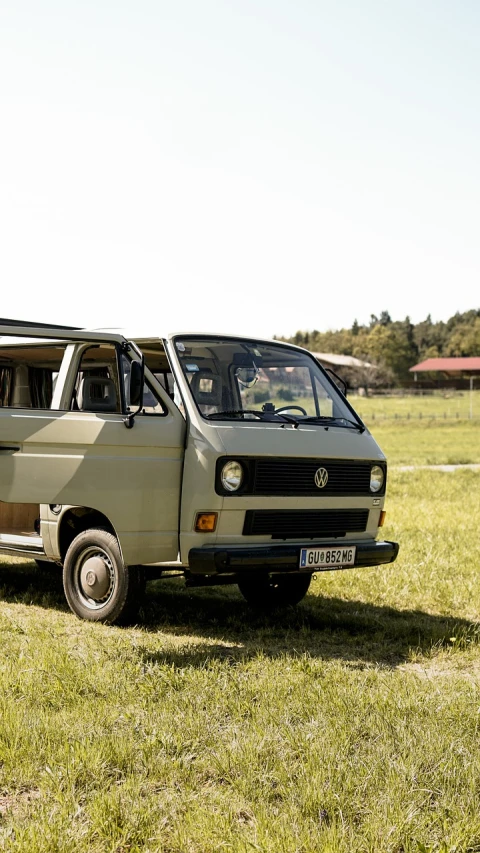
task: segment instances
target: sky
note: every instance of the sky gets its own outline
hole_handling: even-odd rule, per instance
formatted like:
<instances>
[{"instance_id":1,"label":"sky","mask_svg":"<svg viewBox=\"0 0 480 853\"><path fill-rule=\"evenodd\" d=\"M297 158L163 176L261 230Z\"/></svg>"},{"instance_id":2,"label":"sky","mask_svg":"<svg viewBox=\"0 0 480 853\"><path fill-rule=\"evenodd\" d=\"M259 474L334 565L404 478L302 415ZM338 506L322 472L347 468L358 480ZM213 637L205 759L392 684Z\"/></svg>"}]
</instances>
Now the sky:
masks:
<instances>
[{"instance_id":1,"label":"sky","mask_svg":"<svg viewBox=\"0 0 480 853\"><path fill-rule=\"evenodd\" d=\"M0 316L89 327L121 327L138 334L196 330L260 336L291 335L298 329L337 329L387 310L393 319L444 320L456 312L480 307L479 271L480 5L476 0L249 0L81 0L0 0Z\"/></svg>"}]
</instances>

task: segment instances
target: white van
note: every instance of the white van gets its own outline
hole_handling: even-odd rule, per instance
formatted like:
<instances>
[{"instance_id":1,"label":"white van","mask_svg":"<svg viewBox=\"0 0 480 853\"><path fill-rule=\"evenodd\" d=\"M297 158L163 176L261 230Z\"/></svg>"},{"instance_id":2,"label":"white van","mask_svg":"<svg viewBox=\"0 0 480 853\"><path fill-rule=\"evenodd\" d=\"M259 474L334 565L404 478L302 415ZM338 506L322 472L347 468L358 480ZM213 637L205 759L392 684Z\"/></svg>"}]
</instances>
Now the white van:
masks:
<instances>
[{"instance_id":1,"label":"white van","mask_svg":"<svg viewBox=\"0 0 480 853\"><path fill-rule=\"evenodd\" d=\"M147 578L182 571L189 586L236 583L249 604L267 608L300 602L315 572L378 565L396 560L398 544L376 539L383 520L387 469L384 455L335 382L306 350L283 343L223 335L181 334L128 341L120 333L5 325L0 326L0 552L62 565L65 595L73 612L83 618L111 623L134 619Z\"/></svg>"}]
</instances>

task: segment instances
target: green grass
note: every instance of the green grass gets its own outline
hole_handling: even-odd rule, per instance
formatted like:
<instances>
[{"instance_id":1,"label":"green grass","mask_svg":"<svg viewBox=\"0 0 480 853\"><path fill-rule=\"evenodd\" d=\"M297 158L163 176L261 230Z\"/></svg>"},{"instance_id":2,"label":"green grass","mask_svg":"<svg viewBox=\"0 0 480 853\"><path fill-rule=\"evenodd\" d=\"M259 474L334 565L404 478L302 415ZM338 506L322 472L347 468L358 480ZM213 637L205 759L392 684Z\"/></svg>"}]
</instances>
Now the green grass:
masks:
<instances>
[{"instance_id":1,"label":"green grass","mask_svg":"<svg viewBox=\"0 0 480 853\"><path fill-rule=\"evenodd\" d=\"M32 563L3 559L0 577L0 849L10 853L155 853L209 853L213 851L284 853L342 852L455 853L480 850L480 629L479 474L470 470L402 472L391 470L384 535L402 543L398 562L382 568L319 574L303 604L276 617L253 616L234 588L187 591L180 581L153 581L140 627L121 629L82 623L66 609L58 574L40 572ZM443 432L430 429L431 445L443 440Z\"/></svg>"},{"instance_id":2,"label":"green grass","mask_svg":"<svg viewBox=\"0 0 480 853\"><path fill-rule=\"evenodd\" d=\"M364 397L349 394L349 401L364 420L370 425L376 420L380 420L388 418L404 418L416 420L429 419L468 419L470 415L470 405L472 404L472 417L480 420L480 390L474 390L470 398L470 391L456 391L450 390L443 392L439 391L427 394L396 394Z\"/></svg>"},{"instance_id":3,"label":"green grass","mask_svg":"<svg viewBox=\"0 0 480 853\"><path fill-rule=\"evenodd\" d=\"M456 422L425 420L418 422L402 420L396 421L370 422L369 428L385 454L390 465L475 464L480 463L480 420L460 421Z\"/></svg>"},{"instance_id":4,"label":"green grass","mask_svg":"<svg viewBox=\"0 0 480 853\"><path fill-rule=\"evenodd\" d=\"M468 418L470 401L469 392L450 392L444 397L439 393L427 396L351 397L350 402L364 420L385 453L390 465L480 464L480 391L473 391L473 418Z\"/></svg>"}]
</instances>

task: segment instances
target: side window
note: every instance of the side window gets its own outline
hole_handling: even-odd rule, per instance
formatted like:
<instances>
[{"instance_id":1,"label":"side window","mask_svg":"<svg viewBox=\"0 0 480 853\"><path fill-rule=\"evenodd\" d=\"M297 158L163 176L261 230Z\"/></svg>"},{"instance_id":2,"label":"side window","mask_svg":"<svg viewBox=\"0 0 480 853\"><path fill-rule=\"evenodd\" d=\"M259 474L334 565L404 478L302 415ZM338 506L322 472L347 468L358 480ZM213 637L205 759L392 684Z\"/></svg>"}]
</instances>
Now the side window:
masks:
<instances>
[{"instance_id":1,"label":"side window","mask_svg":"<svg viewBox=\"0 0 480 853\"><path fill-rule=\"evenodd\" d=\"M165 389L177 408L185 419L186 415L182 398L177 384L172 373L168 370L167 370L160 373L155 372L155 377Z\"/></svg>"},{"instance_id":2,"label":"side window","mask_svg":"<svg viewBox=\"0 0 480 853\"><path fill-rule=\"evenodd\" d=\"M122 408L117 363L117 352L115 346L110 344L90 345L82 355L77 375L70 408L76 410L100 413L120 413Z\"/></svg>"},{"instance_id":3,"label":"side window","mask_svg":"<svg viewBox=\"0 0 480 853\"><path fill-rule=\"evenodd\" d=\"M0 347L0 406L5 407L39 409L50 409L55 384L65 351L66 345L51 344L47 345L24 344L24 345L8 345Z\"/></svg>"},{"instance_id":4,"label":"side window","mask_svg":"<svg viewBox=\"0 0 480 853\"><path fill-rule=\"evenodd\" d=\"M145 380L143 391L143 404L139 415L155 415L164 416L168 413L166 408L149 383ZM131 362L122 354L122 365L124 380L126 400L128 404L129 397ZM160 383L165 387L164 382Z\"/></svg>"},{"instance_id":5,"label":"side window","mask_svg":"<svg viewBox=\"0 0 480 853\"><path fill-rule=\"evenodd\" d=\"M315 389L316 391L320 415L329 417L334 416L337 414L334 410L333 402L328 390L322 385L315 376Z\"/></svg>"},{"instance_id":6,"label":"side window","mask_svg":"<svg viewBox=\"0 0 480 853\"><path fill-rule=\"evenodd\" d=\"M175 395L174 380L172 373L168 370L160 372L154 372L155 377L162 386L166 391L171 399L173 400Z\"/></svg>"}]
</instances>

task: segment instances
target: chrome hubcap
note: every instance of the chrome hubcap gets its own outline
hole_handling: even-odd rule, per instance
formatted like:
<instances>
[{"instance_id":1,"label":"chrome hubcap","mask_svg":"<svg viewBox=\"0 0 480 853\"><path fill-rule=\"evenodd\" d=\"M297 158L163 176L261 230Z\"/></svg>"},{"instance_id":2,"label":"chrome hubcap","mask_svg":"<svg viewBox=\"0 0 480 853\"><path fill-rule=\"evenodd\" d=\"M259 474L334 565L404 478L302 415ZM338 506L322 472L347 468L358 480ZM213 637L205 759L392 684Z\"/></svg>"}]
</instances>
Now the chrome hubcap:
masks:
<instances>
[{"instance_id":1,"label":"chrome hubcap","mask_svg":"<svg viewBox=\"0 0 480 853\"><path fill-rule=\"evenodd\" d=\"M84 552L78 559L75 572L75 583L78 594L83 604L91 609L97 609L104 606L112 596L115 584L115 572L113 564L107 553L100 549L92 547Z\"/></svg>"},{"instance_id":2,"label":"chrome hubcap","mask_svg":"<svg viewBox=\"0 0 480 853\"><path fill-rule=\"evenodd\" d=\"M108 592L110 585L110 573L106 561L99 556L93 556L86 560L82 567L80 575L80 584L86 595L96 601L102 600Z\"/></svg>"}]
</instances>

